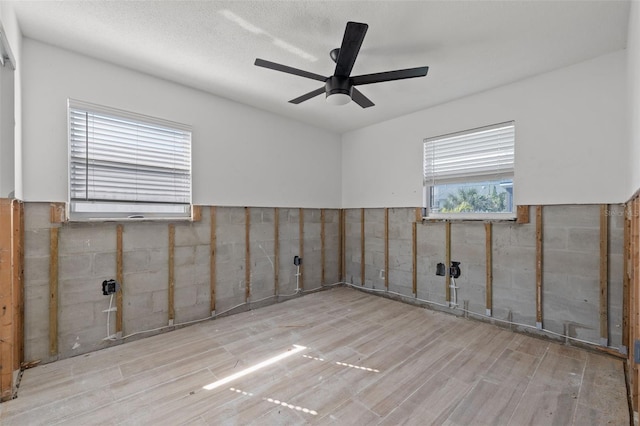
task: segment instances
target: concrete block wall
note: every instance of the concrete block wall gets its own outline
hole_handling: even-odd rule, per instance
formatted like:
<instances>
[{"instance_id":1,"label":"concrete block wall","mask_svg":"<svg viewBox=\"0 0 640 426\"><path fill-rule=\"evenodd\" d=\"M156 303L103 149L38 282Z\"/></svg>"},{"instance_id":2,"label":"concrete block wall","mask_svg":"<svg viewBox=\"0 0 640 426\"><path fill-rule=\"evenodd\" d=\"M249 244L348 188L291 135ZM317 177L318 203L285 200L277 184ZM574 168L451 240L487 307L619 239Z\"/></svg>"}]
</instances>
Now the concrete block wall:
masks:
<instances>
[{"instance_id":1,"label":"concrete block wall","mask_svg":"<svg viewBox=\"0 0 640 426\"><path fill-rule=\"evenodd\" d=\"M168 325L168 263L169 255L168 246L169 236L168 225L164 223L130 223L123 226L123 319L125 335ZM102 282L92 281L87 281L83 291L99 294L98 285ZM86 224L70 224L62 227L61 233L65 233L67 228L74 227L85 228ZM116 266L114 261L109 278L115 279ZM116 234L115 229L108 239L116 241ZM61 358L74 354L60 351ZM60 298L64 298L67 294L61 293ZM110 296L99 296L106 300ZM74 327L73 331L77 332L79 327ZM106 323L106 313L102 319ZM106 225L93 225L99 228Z\"/></svg>"},{"instance_id":2,"label":"concrete block wall","mask_svg":"<svg viewBox=\"0 0 640 426\"><path fill-rule=\"evenodd\" d=\"M483 224L468 223L452 224L451 229L451 260L461 262L460 266L462 273L460 277L454 280L458 288L451 292L451 297L456 294L458 306L464 307L464 301L467 301L469 310L482 313L486 311L485 285L486 267L486 232ZM441 262L445 262L445 258L441 258Z\"/></svg>"},{"instance_id":3,"label":"concrete block wall","mask_svg":"<svg viewBox=\"0 0 640 426\"><path fill-rule=\"evenodd\" d=\"M616 347L622 345L623 324L623 310L622 301L624 297L624 259L625 255L624 248L624 228L625 210L624 205L610 205L607 211L609 219L608 258L609 258L608 269L608 276L609 282L608 293L608 297L612 302L609 303L609 345Z\"/></svg>"},{"instance_id":4,"label":"concrete block wall","mask_svg":"<svg viewBox=\"0 0 640 426\"><path fill-rule=\"evenodd\" d=\"M26 361L40 359L45 362L56 359L49 356L49 282L50 246L50 228L57 225L50 223L50 204L38 203L26 203L24 215L25 226L24 257L24 301L25 305L24 316L24 345L25 351L24 356Z\"/></svg>"},{"instance_id":5,"label":"concrete block wall","mask_svg":"<svg viewBox=\"0 0 640 426\"><path fill-rule=\"evenodd\" d=\"M361 279L361 221L361 209L346 209L344 213L345 217L345 248L345 271L344 281L351 284L364 285Z\"/></svg>"},{"instance_id":6,"label":"concrete block wall","mask_svg":"<svg viewBox=\"0 0 640 426\"><path fill-rule=\"evenodd\" d=\"M417 297L423 299L432 301L439 304L446 304L446 288L447 284L444 277L436 275L436 267L437 263L444 263L446 258L445 233L445 227L440 223L425 223L417 226L417 248L418 254L417 258L418 280Z\"/></svg>"},{"instance_id":7,"label":"concrete block wall","mask_svg":"<svg viewBox=\"0 0 640 426\"><path fill-rule=\"evenodd\" d=\"M402 294L406 296L413 296L413 286L412 279L413 275L412 252L412 224L416 219L415 209L401 208L391 208L388 210L389 218L389 271L385 271L388 275L389 286L394 291Z\"/></svg>"},{"instance_id":8,"label":"concrete block wall","mask_svg":"<svg viewBox=\"0 0 640 426\"><path fill-rule=\"evenodd\" d=\"M599 324L600 205L558 205L543 207L543 328L561 334L567 330L569 336L597 344L601 344ZM523 224L507 221L492 223L492 262L493 284L492 317L536 327L536 215L532 207L529 223ZM460 262L462 275L456 280L459 307L468 306L468 311L486 315L486 232L484 221L453 221L451 225L451 260ZM445 222L426 222L417 224L417 298L445 305L446 278L435 275L437 263L444 263L446 258ZM389 208L389 271L389 290L412 298L413 267L412 262L412 224L416 219L415 208ZM622 323L623 232L624 212L623 205L611 205L608 209L609 236L609 292L608 296L609 334L608 346L621 346ZM365 209L365 287L384 288L384 279L380 279L380 271L384 269L384 209ZM361 209L346 210L346 282L361 285ZM464 314L461 310L451 309L452 314Z\"/></svg>"},{"instance_id":9,"label":"concrete block wall","mask_svg":"<svg viewBox=\"0 0 640 426\"><path fill-rule=\"evenodd\" d=\"M174 273L175 286L174 295L175 323L181 323L186 322L209 316L210 312L210 268L211 248L210 213L205 207L200 221L187 223L175 223Z\"/></svg>"},{"instance_id":10,"label":"concrete block wall","mask_svg":"<svg viewBox=\"0 0 640 426\"><path fill-rule=\"evenodd\" d=\"M304 277L303 282L305 290L311 290L319 288L321 285L322 268L321 255L321 209L305 209L303 214L304 218L304 241L302 254L303 262L303 271Z\"/></svg>"},{"instance_id":11,"label":"concrete block wall","mask_svg":"<svg viewBox=\"0 0 640 426\"><path fill-rule=\"evenodd\" d=\"M216 312L223 312L245 302L246 282L245 264L246 242L245 207L216 207L216 236L217 244L215 257L216 261Z\"/></svg>"},{"instance_id":12,"label":"concrete block wall","mask_svg":"<svg viewBox=\"0 0 640 426\"><path fill-rule=\"evenodd\" d=\"M113 222L91 223L50 223L50 203L25 203L25 359L49 362L107 347L122 342L103 340L115 332L115 312L111 312L107 330L107 312L111 297L101 295L102 280L116 278L117 260L117 224ZM200 221L174 223L174 296L175 324L210 317L211 259L215 253L216 285L216 312L221 313L239 305L237 311L250 308L245 302L246 268L246 209L242 207L216 207L216 248L211 248L211 208L203 207ZM123 336L168 326L169 306L168 286L169 274L169 222L123 222ZM300 255L300 209L250 208L250 295L249 302L262 301L253 308L287 298L275 298L275 268L279 268L280 295L295 294L296 280L293 256ZM321 238L321 210L304 209L304 283L307 290L318 288L322 285ZM58 261L58 354L49 355L49 298L50 230L53 226L59 228ZM339 211L326 209L325 214L325 280L328 285L339 281ZM279 264L275 265L275 212L279 214Z\"/></svg>"},{"instance_id":13,"label":"concrete block wall","mask_svg":"<svg viewBox=\"0 0 640 426\"><path fill-rule=\"evenodd\" d=\"M252 208L250 211L250 238L251 242L250 249L251 271L250 288L251 300L254 301L260 300L274 295L275 283L275 209L271 208Z\"/></svg>"},{"instance_id":14,"label":"concrete block wall","mask_svg":"<svg viewBox=\"0 0 640 426\"><path fill-rule=\"evenodd\" d=\"M384 275L388 274L389 289L407 296L413 296L412 285L412 222L415 222L415 209L397 208L388 208L389 222L388 226L389 244L389 270L385 272L385 236L384 209L365 209L364 241L365 245L365 274L364 283L361 276L362 252L361 237L362 233L361 222L361 209L347 209L345 215L346 238L345 245L345 281L352 284L362 285L366 287L380 289L385 287Z\"/></svg>"},{"instance_id":15,"label":"concrete block wall","mask_svg":"<svg viewBox=\"0 0 640 426\"><path fill-rule=\"evenodd\" d=\"M279 281L279 294L286 295L294 294L296 290L296 267L293 262L294 255L303 257L303 262L305 261L304 256L300 254L300 246L299 209L295 208L279 208L280 221L279 224L280 242L279 261L280 266Z\"/></svg>"},{"instance_id":16,"label":"concrete block wall","mask_svg":"<svg viewBox=\"0 0 640 426\"><path fill-rule=\"evenodd\" d=\"M340 226L340 214L339 210L325 210L325 225L324 229L325 237L325 275L325 280L324 284L329 285L341 282L340 271L341 260L339 247L341 243Z\"/></svg>"},{"instance_id":17,"label":"concrete block wall","mask_svg":"<svg viewBox=\"0 0 640 426\"><path fill-rule=\"evenodd\" d=\"M599 277L600 255L600 206L545 206L543 219L544 227L543 250L544 267L543 308L544 328L560 333L567 327L570 335L594 342L600 342L600 317L592 313L599 313L600 296ZM618 204L608 207L609 235L609 268L609 344L616 347L621 344L622 322L623 237L624 217L624 208Z\"/></svg>"},{"instance_id":18,"label":"concrete block wall","mask_svg":"<svg viewBox=\"0 0 640 426\"><path fill-rule=\"evenodd\" d=\"M101 295L101 281L116 277L116 223L50 223L50 205L46 203L25 203L25 359L47 362L99 349L119 342L103 341L104 337L115 332L115 314L111 313L108 331L106 311L111 297ZM549 330L599 344L599 205L545 206L543 220L543 327ZM339 210L324 210L325 261L322 263L321 210L304 208L304 245L300 253L300 208L250 208L250 302L275 303L275 268L278 268L279 300L284 300L296 291L296 269L292 257L302 256L304 289L310 290L321 287L324 268L324 285L340 282L340 254ZM216 259L216 312L220 313L245 303L246 267L246 209L242 207L216 207L216 248L211 247L210 208L203 207L201 221L175 223L174 271L175 275L175 324L208 317L210 313L210 262L213 251ZM385 238L384 209L365 209L365 278L361 278L361 209L345 210L345 282L383 290L387 273L390 291L413 299L412 228L417 216L414 208L388 208L389 268L385 271ZM123 226L123 335L168 326L168 292L169 224L165 222L125 222ZM497 222L492 224L493 286L493 317L535 326L535 284L536 278L535 215L532 209L531 223ZM485 230L483 222L452 222L451 227L451 258L461 262L462 276L457 280L459 305L479 314L485 314ZM417 223L417 298L445 305L445 278L435 275L436 264L445 261L445 225L441 222ZM622 321L623 206L609 206L609 346L621 345ZM58 354L51 356L48 350L50 233L52 227L59 227L58 267L59 271ZM275 259L275 214L279 219L279 261Z\"/></svg>"},{"instance_id":19,"label":"concrete block wall","mask_svg":"<svg viewBox=\"0 0 640 426\"><path fill-rule=\"evenodd\" d=\"M504 319L509 319L513 322L536 326L536 235L535 210L531 207L530 216L531 221L527 224L518 224L511 222L500 222L492 224L492 236L493 294L492 315L497 318ZM484 275L476 278L480 283L486 283Z\"/></svg>"},{"instance_id":20,"label":"concrete block wall","mask_svg":"<svg viewBox=\"0 0 640 426\"><path fill-rule=\"evenodd\" d=\"M365 286L369 288L381 289L385 287L385 242L384 209L365 209Z\"/></svg>"}]
</instances>

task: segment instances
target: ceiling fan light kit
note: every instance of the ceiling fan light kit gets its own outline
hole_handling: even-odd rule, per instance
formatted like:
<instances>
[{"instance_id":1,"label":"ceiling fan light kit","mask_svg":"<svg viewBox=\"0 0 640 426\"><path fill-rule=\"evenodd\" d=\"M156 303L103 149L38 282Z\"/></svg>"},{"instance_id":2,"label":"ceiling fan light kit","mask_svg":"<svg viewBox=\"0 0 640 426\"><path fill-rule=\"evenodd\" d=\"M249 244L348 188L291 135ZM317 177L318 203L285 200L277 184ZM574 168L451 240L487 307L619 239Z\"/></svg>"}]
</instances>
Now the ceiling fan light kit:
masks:
<instances>
[{"instance_id":1,"label":"ceiling fan light kit","mask_svg":"<svg viewBox=\"0 0 640 426\"><path fill-rule=\"evenodd\" d=\"M326 102L332 105L344 105L348 104L351 100L351 96L347 94L341 93L335 93L333 94L327 94L326 98Z\"/></svg>"},{"instance_id":2,"label":"ceiling fan light kit","mask_svg":"<svg viewBox=\"0 0 640 426\"><path fill-rule=\"evenodd\" d=\"M331 51L330 56L336 64L334 74L328 77L276 63L257 58L254 65L324 82L325 86L288 101L296 105L319 95L325 93L327 103L334 105L346 105L352 100L364 109L375 105L354 86L411 78L427 76L428 67L422 67L391 71L350 77L351 72L368 28L368 24L352 22L348 22L345 31L341 47Z\"/></svg>"}]
</instances>

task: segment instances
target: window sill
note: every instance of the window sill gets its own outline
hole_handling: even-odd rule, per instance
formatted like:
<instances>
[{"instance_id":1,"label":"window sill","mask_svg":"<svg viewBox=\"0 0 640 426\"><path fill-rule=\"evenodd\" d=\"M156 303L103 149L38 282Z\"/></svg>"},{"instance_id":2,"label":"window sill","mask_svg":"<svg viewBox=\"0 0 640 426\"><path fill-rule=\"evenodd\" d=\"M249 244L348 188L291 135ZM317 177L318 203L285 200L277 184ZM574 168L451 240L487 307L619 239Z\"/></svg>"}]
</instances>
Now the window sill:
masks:
<instances>
[{"instance_id":1,"label":"window sill","mask_svg":"<svg viewBox=\"0 0 640 426\"><path fill-rule=\"evenodd\" d=\"M191 217L139 217L103 218L75 218L71 217L66 220L66 222L71 223L97 223L136 222L196 222L199 221Z\"/></svg>"},{"instance_id":2,"label":"window sill","mask_svg":"<svg viewBox=\"0 0 640 426\"><path fill-rule=\"evenodd\" d=\"M506 213L504 214L434 214L423 217L423 221L432 222L442 222L446 221L455 222L466 222L464 221L475 222L481 221L488 222L514 222L517 220L517 216L513 213Z\"/></svg>"},{"instance_id":3,"label":"window sill","mask_svg":"<svg viewBox=\"0 0 640 426\"><path fill-rule=\"evenodd\" d=\"M182 207L158 205L146 205L146 211L126 211L129 206L125 203L121 204L115 203L111 204L105 203L76 203L72 202L65 205L67 213L63 221L70 223L133 222L196 222L201 220L201 206L190 205Z\"/></svg>"}]
</instances>

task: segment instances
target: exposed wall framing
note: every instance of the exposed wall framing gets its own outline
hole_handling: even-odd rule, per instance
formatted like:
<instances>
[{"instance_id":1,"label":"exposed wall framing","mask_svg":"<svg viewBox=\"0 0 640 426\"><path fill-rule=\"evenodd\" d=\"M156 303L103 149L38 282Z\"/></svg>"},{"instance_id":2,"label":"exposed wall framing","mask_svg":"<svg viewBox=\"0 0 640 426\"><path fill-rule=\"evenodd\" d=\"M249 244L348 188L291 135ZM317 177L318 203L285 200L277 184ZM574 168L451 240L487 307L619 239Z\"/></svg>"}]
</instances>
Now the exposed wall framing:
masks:
<instances>
[{"instance_id":1,"label":"exposed wall framing","mask_svg":"<svg viewBox=\"0 0 640 426\"><path fill-rule=\"evenodd\" d=\"M542 297L543 275L543 207L539 204L536 208L536 326L541 329L543 325Z\"/></svg>"},{"instance_id":2,"label":"exposed wall framing","mask_svg":"<svg viewBox=\"0 0 640 426\"><path fill-rule=\"evenodd\" d=\"M245 302L249 301L251 294L251 259L250 240L251 242L250 229L251 225L250 208L245 206Z\"/></svg>"},{"instance_id":3,"label":"exposed wall framing","mask_svg":"<svg viewBox=\"0 0 640 426\"><path fill-rule=\"evenodd\" d=\"M299 267L299 289L302 290L304 289L304 272L303 274L304 266L304 209L300 207L299 212L299 255L303 260Z\"/></svg>"},{"instance_id":4,"label":"exposed wall framing","mask_svg":"<svg viewBox=\"0 0 640 426\"><path fill-rule=\"evenodd\" d=\"M0 342L0 401L5 401L14 397L17 385L15 379L24 357L24 340L23 335L24 314L23 259L24 255L23 240L24 227L23 204L17 200L5 199L0 199Z\"/></svg>"},{"instance_id":5,"label":"exposed wall framing","mask_svg":"<svg viewBox=\"0 0 640 426\"><path fill-rule=\"evenodd\" d=\"M168 319L169 325L173 325L175 318L175 224L169 224L168 237L169 238L168 243Z\"/></svg>"},{"instance_id":6,"label":"exposed wall framing","mask_svg":"<svg viewBox=\"0 0 640 426\"><path fill-rule=\"evenodd\" d=\"M415 222L412 222L412 292L414 297L418 298L418 271L417 260L418 255L417 240L417 224L422 222L423 217L422 212L422 208L415 208Z\"/></svg>"},{"instance_id":7,"label":"exposed wall framing","mask_svg":"<svg viewBox=\"0 0 640 426\"><path fill-rule=\"evenodd\" d=\"M13 307L14 349L13 368L14 372L20 369L21 364L24 360L24 204L18 200L12 200L12 261Z\"/></svg>"},{"instance_id":8,"label":"exposed wall framing","mask_svg":"<svg viewBox=\"0 0 640 426\"><path fill-rule=\"evenodd\" d=\"M216 309L216 264L217 242L217 231L216 210L216 206L211 206L210 209L210 310L213 315Z\"/></svg>"},{"instance_id":9,"label":"exposed wall framing","mask_svg":"<svg viewBox=\"0 0 640 426\"><path fill-rule=\"evenodd\" d=\"M609 342L608 333L608 292L609 276L608 266L609 262L608 257L608 242L609 238L608 219L608 214L609 210L608 205L604 204L600 206L600 264L599 268L600 274L600 278L599 282L600 288L600 327L601 345L607 347Z\"/></svg>"},{"instance_id":10,"label":"exposed wall framing","mask_svg":"<svg viewBox=\"0 0 640 426\"><path fill-rule=\"evenodd\" d=\"M360 237L361 261L360 265L361 269L361 273L360 277L361 279L361 285L364 286L365 284L365 225L365 209L361 207L360 224L361 225L360 232Z\"/></svg>"},{"instance_id":11,"label":"exposed wall framing","mask_svg":"<svg viewBox=\"0 0 640 426\"><path fill-rule=\"evenodd\" d=\"M628 202L624 209L623 245L623 293L623 310L622 333L622 342L623 346L628 352L630 347L629 334L629 316L630 294L632 274L630 265L632 264L631 235L631 227L632 209Z\"/></svg>"},{"instance_id":12,"label":"exposed wall framing","mask_svg":"<svg viewBox=\"0 0 640 426\"><path fill-rule=\"evenodd\" d=\"M274 264L279 266L280 252L280 244L279 237L280 239L279 220L279 208L274 208ZM279 267L274 267L274 295L278 296L279 292Z\"/></svg>"},{"instance_id":13,"label":"exposed wall framing","mask_svg":"<svg viewBox=\"0 0 640 426\"><path fill-rule=\"evenodd\" d=\"M450 284L451 280L449 267L451 264L451 222L447 221L445 224L445 293L446 301L449 302L451 301L451 291Z\"/></svg>"},{"instance_id":14,"label":"exposed wall framing","mask_svg":"<svg viewBox=\"0 0 640 426\"><path fill-rule=\"evenodd\" d=\"M49 355L55 357L58 353L58 343L57 339L58 329L58 234L59 228L53 226L50 230L50 251L49 274Z\"/></svg>"},{"instance_id":15,"label":"exposed wall framing","mask_svg":"<svg viewBox=\"0 0 640 426\"><path fill-rule=\"evenodd\" d=\"M412 221L412 292L415 297L417 297L417 277L418 273L417 268L417 223Z\"/></svg>"},{"instance_id":16,"label":"exposed wall framing","mask_svg":"<svg viewBox=\"0 0 640 426\"><path fill-rule=\"evenodd\" d=\"M492 316L493 292L493 284L492 245L492 224L489 222L484 224L485 228L485 239L486 267L486 277L485 300L486 316Z\"/></svg>"},{"instance_id":17,"label":"exposed wall framing","mask_svg":"<svg viewBox=\"0 0 640 426\"><path fill-rule=\"evenodd\" d=\"M10 399L12 394L12 362L14 346L13 334L13 313L12 294L13 290L12 279L12 269L11 254L12 250L11 215L11 200L5 199L0 199L0 294L0 302L2 310L0 313L0 338L3 338L0 342L0 387L2 400Z\"/></svg>"},{"instance_id":18,"label":"exposed wall framing","mask_svg":"<svg viewBox=\"0 0 640 426\"><path fill-rule=\"evenodd\" d=\"M321 224L320 222L321 228L320 232L321 240L321 285L325 285L326 281L325 274L325 209L320 209L321 219Z\"/></svg>"},{"instance_id":19,"label":"exposed wall framing","mask_svg":"<svg viewBox=\"0 0 640 426\"><path fill-rule=\"evenodd\" d=\"M517 210L516 223L521 224L525 224L529 223L530 219L529 218L529 210L530 210L528 205L519 205L518 207L517 205Z\"/></svg>"},{"instance_id":20,"label":"exposed wall framing","mask_svg":"<svg viewBox=\"0 0 640 426\"><path fill-rule=\"evenodd\" d=\"M346 253L345 249L346 245L346 235L345 237L346 229L346 223L345 225L346 218L346 214L344 208L339 211L339 238L340 236L339 251L338 249L339 254L338 258L340 267L339 268L340 272L339 277L340 281L345 282L345 259Z\"/></svg>"},{"instance_id":21,"label":"exposed wall framing","mask_svg":"<svg viewBox=\"0 0 640 426\"><path fill-rule=\"evenodd\" d=\"M121 337L123 330L123 297L124 287L123 260L123 224L118 224L116 228L116 281L120 284L120 288L116 295L116 336Z\"/></svg>"},{"instance_id":22,"label":"exposed wall framing","mask_svg":"<svg viewBox=\"0 0 640 426\"><path fill-rule=\"evenodd\" d=\"M630 218L630 258L628 262L628 274L630 278L629 286L627 296L629 300L629 311L628 315L629 331L629 343L628 370L630 385L630 393L633 409L636 413L640 405L640 396L639 392L640 376L638 365L634 360L637 356L635 342L640 341L640 295L640 199L637 195L634 199L628 203L627 207Z\"/></svg>"},{"instance_id":23,"label":"exposed wall framing","mask_svg":"<svg viewBox=\"0 0 640 426\"><path fill-rule=\"evenodd\" d=\"M384 212L384 272L384 277L385 287L388 291L389 287L389 209L385 207Z\"/></svg>"},{"instance_id":24,"label":"exposed wall framing","mask_svg":"<svg viewBox=\"0 0 640 426\"><path fill-rule=\"evenodd\" d=\"M202 220L202 206L197 205L193 205L195 206L192 206L192 221L194 222L198 222Z\"/></svg>"},{"instance_id":25,"label":"exposed wall framing","mask_svg":"<svg viewBox=\"0 0 640 426\"><path fill-rule=\"evenodd\" d=\"M66 220L65 203L50 203L50 223L64 223Z\"/></svg>"}]
</instances>

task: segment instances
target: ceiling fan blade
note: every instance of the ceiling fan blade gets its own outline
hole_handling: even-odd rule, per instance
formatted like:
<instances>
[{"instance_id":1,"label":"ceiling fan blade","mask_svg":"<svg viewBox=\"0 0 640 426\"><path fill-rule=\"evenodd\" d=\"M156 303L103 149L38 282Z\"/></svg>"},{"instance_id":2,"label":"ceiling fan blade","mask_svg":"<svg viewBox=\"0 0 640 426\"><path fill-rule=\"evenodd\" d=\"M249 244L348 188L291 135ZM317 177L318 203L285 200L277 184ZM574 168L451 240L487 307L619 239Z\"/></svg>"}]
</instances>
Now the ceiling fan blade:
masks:
<instances>
[{"instance_id":1,"label":"ceiling fan blade","mask_svg":"<svg viewBox=\"0 0 640 426\"><path fill-rule=\"evenodd\" d=\"M317 74L313 73L302 70L284 65L257 58L254 64L257 66L275 70L303 77L320 81L324 82L328 78Z\"/></svg>"},{"instance_id":2,"label":"ceiling fan blade","mask_svg":"<svg viewBox=\"0 0 640 426\"><path fill-rule=\"evenodd\" d=\"M353 85L361 85L389 81L420 77L426 76L428 71L428 67L417 67L419 68L414 68L392 71L355 76L351 78L351 80Z\"/></svg>"},{"instance_id":3,"label":"ceiling fan blade","mask_svg":"<svg viewBox=\"0 0 640 426\"><path fill-rule=\"evenodd\" d=\"M302 102L310 99L321 94L325 93L325 86L305 94L297 98L290 100L289 102L294 104L298 104Z\"/></svg>"},{"instance_id":4,"label":"ceiling fan blade","mask_svg":"<svg viewBox=\"0 0 640 426\"><path fill-rule=\"evenodd\" d=\"M367 108L375 105L374 103L354 87L353 89L352 87L352 92L351 96L353 101L363 108Z\"/></svg>"},{"instance_id":5,"label":"ceiling fan blade","mask_svg":"<svg viewBox=\"0 0 640 426\"><path fill-rule=\"evenodd\" d=\"M340 48L336 64L334 75L342 77L348 77L351 72L368 28L368 25L363 23L348 22L345 31L341 47Z\"/></svg>"}]
</instances>

